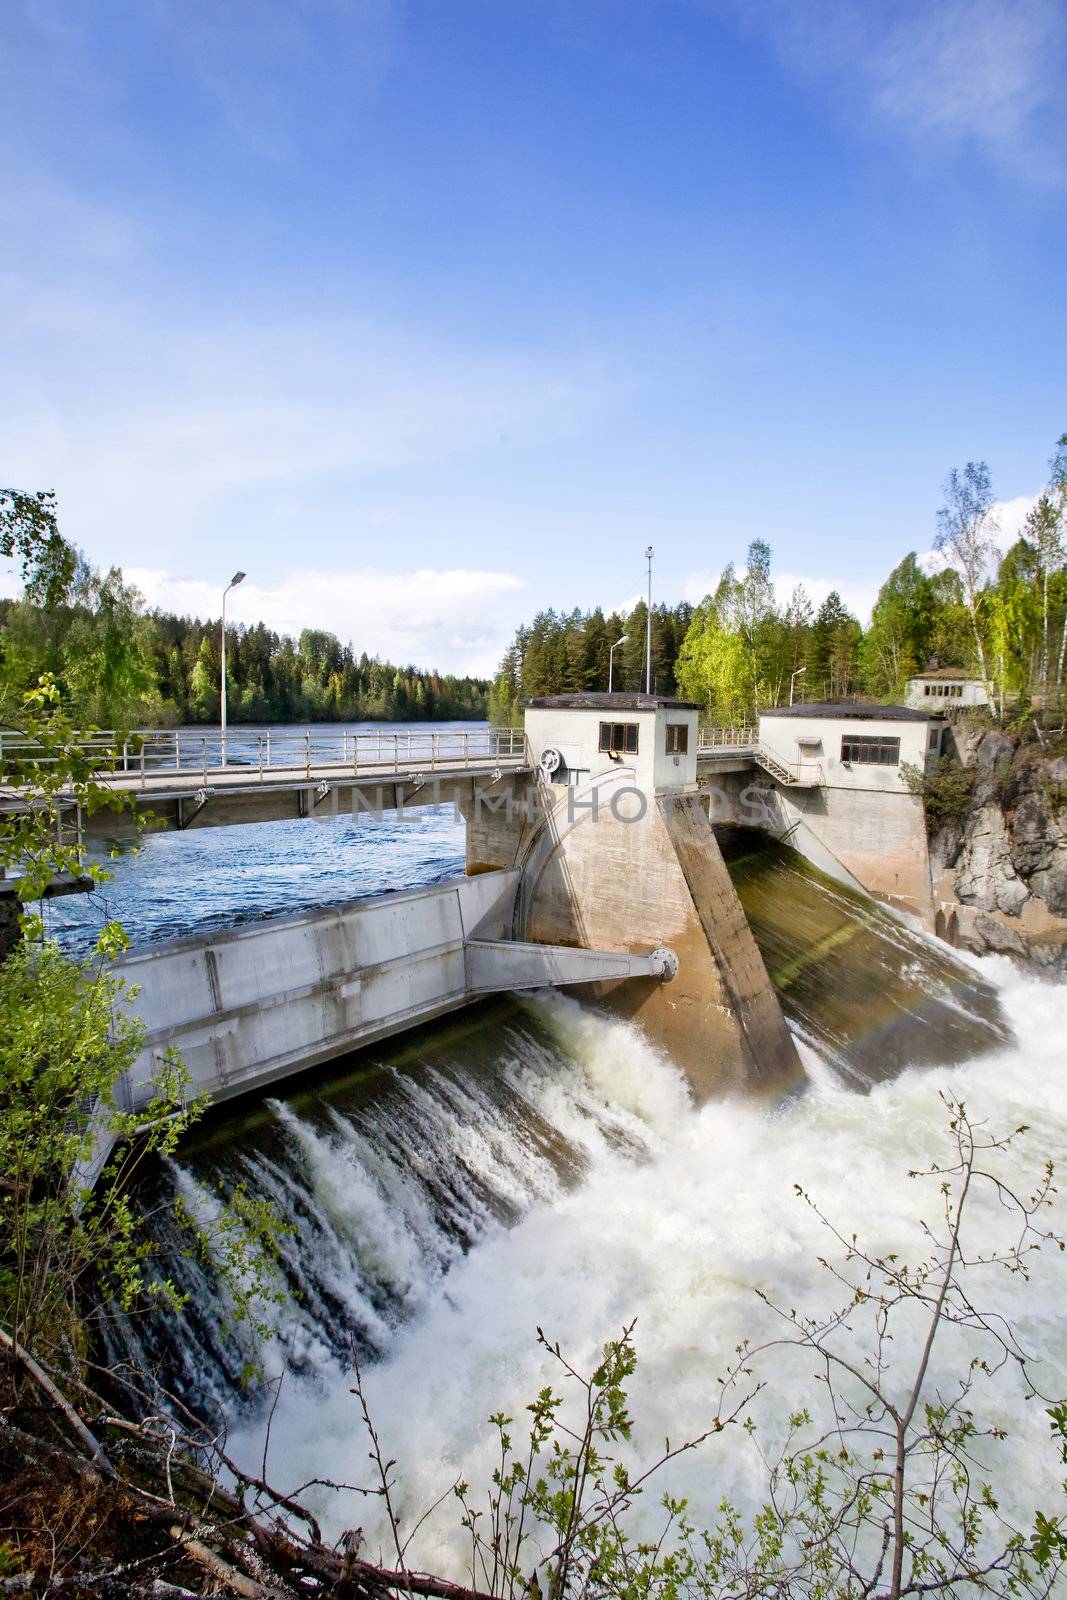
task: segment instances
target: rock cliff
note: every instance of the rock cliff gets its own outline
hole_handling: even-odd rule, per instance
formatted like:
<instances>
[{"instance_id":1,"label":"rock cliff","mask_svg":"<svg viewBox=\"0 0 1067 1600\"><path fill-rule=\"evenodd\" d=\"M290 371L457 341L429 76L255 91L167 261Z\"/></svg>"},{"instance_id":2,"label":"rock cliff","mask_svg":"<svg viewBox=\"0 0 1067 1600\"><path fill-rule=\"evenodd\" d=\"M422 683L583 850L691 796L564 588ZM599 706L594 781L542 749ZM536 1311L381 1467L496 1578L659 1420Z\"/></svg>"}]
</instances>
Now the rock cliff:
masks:
<instances>
[{"instance_id":1,"label":"rock cliff","mask_svg":"<svg viewBox=\"0 0 1067 1600\"><path fill-rule=\"evenodd\" d=\"M960 819L941 822L930 840L939 925L947 938L970 949L1006 953L1060 976L1067 976L1067 753L1025 741L1018 735L996 730L971 735L956 729L957 750L973 781L969 802Z\"/></svg>"}]
</instances>

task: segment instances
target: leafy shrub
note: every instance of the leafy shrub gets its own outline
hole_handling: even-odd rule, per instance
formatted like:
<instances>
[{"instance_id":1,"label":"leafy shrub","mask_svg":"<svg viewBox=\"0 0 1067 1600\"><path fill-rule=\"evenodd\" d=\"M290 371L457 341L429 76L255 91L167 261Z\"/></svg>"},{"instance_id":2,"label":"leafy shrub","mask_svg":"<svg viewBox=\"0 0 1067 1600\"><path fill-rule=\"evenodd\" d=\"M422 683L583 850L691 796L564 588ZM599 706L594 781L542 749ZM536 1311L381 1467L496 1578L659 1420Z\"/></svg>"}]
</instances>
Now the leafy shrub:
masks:
<instances>
[{"instance_id":1,"label":"leafy shrub","mask_svg":"<svg viewBox=\"0 0 1067 1600\"><path fill-rule=\"evenodd\" d=\"M906 763L902 764L901 772L909 791L922 797L928 824L935 827L951 822L961 822L970 808L975 784L975 773L950 756L942 756L932 770L926 771Z\"/></svg>"}]
</instances>

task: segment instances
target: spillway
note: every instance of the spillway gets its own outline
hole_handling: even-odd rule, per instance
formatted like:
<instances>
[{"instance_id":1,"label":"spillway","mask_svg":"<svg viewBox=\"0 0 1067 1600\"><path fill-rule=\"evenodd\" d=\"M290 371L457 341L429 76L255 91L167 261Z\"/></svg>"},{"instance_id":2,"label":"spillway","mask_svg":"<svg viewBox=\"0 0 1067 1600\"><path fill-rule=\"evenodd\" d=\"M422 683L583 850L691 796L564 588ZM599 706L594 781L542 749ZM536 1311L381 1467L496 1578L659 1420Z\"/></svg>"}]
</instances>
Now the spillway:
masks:
<instances>
[{"instance_id":1,"label":"spillway","mask_svg":"<svg viewBox=\"0 0 1067 1600\"><path fill-rule=\"evenodd\" d=\"M312 1384L355 1350L372 1361L387 1359L408 1326L448 1299L450 1278L464 1258L495 1240L499 1249L522 1220L566 1204L605 1162L636 1173L701 1124L681 1073L632 1026L585 1002L552 995L538 999L501 999L321 1069L267 1098L214 1112L142 1197L167 1245L163 1266L190 1298L179 1325L115 1322L112 1353L134 1355L158 1371L162 1383L203 1413L254 1416L259 1400L240 1385L251 1352L246 1338L230 1329L215 1286L184 1252L168 1204L176 1190L204 1215L238 1184L272 1201L293 1227L282 1262L290 1303L274 1317L273 1367ZM731 872L792 1029L805 1046L809 1083L801 1098L871 1092L903 1072L961 1065L1011 1048L1011 1030L994 984L931 940L813 869L796 854L744 829L721 839ZM768 1127L792 1112L782 1106L764 1111Z\"/></svg>"}]
</instances>

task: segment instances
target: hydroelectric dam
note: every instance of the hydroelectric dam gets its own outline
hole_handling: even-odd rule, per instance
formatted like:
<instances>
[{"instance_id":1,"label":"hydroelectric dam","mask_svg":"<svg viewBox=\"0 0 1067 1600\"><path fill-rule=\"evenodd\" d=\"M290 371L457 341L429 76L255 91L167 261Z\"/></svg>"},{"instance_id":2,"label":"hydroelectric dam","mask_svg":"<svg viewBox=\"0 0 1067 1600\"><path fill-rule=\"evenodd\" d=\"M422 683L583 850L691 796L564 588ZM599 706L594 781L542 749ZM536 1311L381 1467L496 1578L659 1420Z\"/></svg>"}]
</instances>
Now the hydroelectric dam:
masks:
<instances>
[{"instance_id":1,"label":"hydroelectric dam","mask_svg":"<svg viewBox=\"0 0 1067 1600\"><path fill-rule=\"evenodd\" d=\"M832 876L930 919L931 905L921 801L907 791L898 772L904 760L937 758L939 720L898 707L800 707L766 713L757 728L701 731L697 706L659 696L578 694L531 701L521 729L452 733L300 735L271 731L228 751L218 735L144 734L109 756L106 781L174 831L297 817L375 816L448 803L465 822L466 874L436 887L373 896L139 949L118 964L146 1033L143 1054L121 1086L121 1101L132 1111L144 1104L157 1055L170 1046L181 1051L194 1090L221 1102L446 1014L494 992L583 985L631 1018L683 1068L698 1099L743 1090L774 1094L803 1076L797 1051L716 839L715 825L739 822L782 838ZM72 819L84 838L115 826L112 813Z\"/></svg>"}]
</instances>

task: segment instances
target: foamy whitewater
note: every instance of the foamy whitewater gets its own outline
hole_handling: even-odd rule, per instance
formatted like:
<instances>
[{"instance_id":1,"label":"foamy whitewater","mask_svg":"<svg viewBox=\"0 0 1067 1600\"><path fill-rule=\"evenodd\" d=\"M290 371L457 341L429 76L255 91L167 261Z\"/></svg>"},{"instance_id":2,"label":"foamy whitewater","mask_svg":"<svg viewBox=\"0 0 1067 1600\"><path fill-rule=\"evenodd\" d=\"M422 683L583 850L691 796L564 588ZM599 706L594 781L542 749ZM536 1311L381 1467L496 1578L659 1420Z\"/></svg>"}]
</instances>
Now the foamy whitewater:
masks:
<instances>
[{"instance_id":1,"label":"foamy whitewater","mask_svg":"<svg viewBox=\"0 0 1067 1600\"><path fill-rule=\"evenodd\" d=\"M495 1460L487 1416L501 1409L522 1423L528 1401L560 1376L534 1338L539 1325L582 1371L591 1370L602 1344L635 1318L639 1365L631 1390L638 1459L652 1460L663 1444L703 1430L718 1401L717 1383L741 1338L759 1341L776 1328L755 1288L800 1311L826 1310L839 1300L817 1260L833 1243L793 1190L798 1183L845 1229L875 1251L921 1254L918 1218L937 1214L934 1188L906 1178L907 1170L948 1155L941 1093L961 1099L996 1132L1031 1125L1001 1171L1027 1191L1043 1160L1067 1156L1067 1098L1064 1093L1067 994L994 959L973 964L996 988L1016 1037L1010 1046L957 1067L909 1070L858 1095L806 1046L809 1091L771 1110L734 1102L692 1107L682 1078L636 1029L556 995L529 1004L560 1046L557 1057L541 1062L500 1049L509 1094L553 1134L538 1146L487 1098L475 1117L467 1091L432 1078L421 1090L433 1104L410 1103L407 1157L418 1168L419 1121L480 1179L463 1190L484 1197L482 1214L453 1218L443 1245L440 1212L379 1143L337 1119L315 1132L285 1107L276 1110L299 1156L308 1222L292 1249L338 1253L317 1263L336 1291L331 1304L281 1315L270 1359L284 1378L271 1427L267 1475L283 1487L318 1478L370 1483L367 1443L337 1327L332 1340L314 1336L316 1317L353 1318L381 1355L364 1367L365 1393L386 1454L396 1458L397 1504L406 1527L445 1494L413 1542L407 1559L462 1578L466 1549L449 1486L458 1478L486 1486ZM997 1271L971 1283L980 1304L1009 1318L1038 1362L1044 1393L1064 1392L1064 1257L1051 1249L1035 1258L1031 1284ZM1053 1502L1058 1479L1041 1402L1024 1403L1018 1375L1005 1372L976 1408L1007 1423L1012 1437L993 1451L997 1481L1022 1509ZM672 1465L640 1514L659 1526L654 1503L663 1488L688 1495L696 1521L710 1523L724 1493L750 1511L759 1504L766 1475L754 1450L735 1429ZM760 1366L767 1386L750 1408L772 1448L788 1411L819 1402L807 1359L793 1353ZM361 1525L371 1553L393 1554L378 1501L323 1493L319 1503L331 1535ZM265 1416L245 1417L231 1443L257 1471L263 1455ZM968 1238L984 1239L999 1228L1002 1213L983 1195L970 1212ZM934 1378L945 1380L960 1369L962 1345L950 1334L936 1348ZM389 1281L393 1291L375 1312L359 1276ZM894 1346L903 1373L916 1352L914 1323ZM857 1346L870 1348L863 1319L855 1320ZM575 1166L568 1176L558 1156L565 1146ZM1062 1209L1047 1220L1063 1228Z\"/></svg>"}]
</instances>

